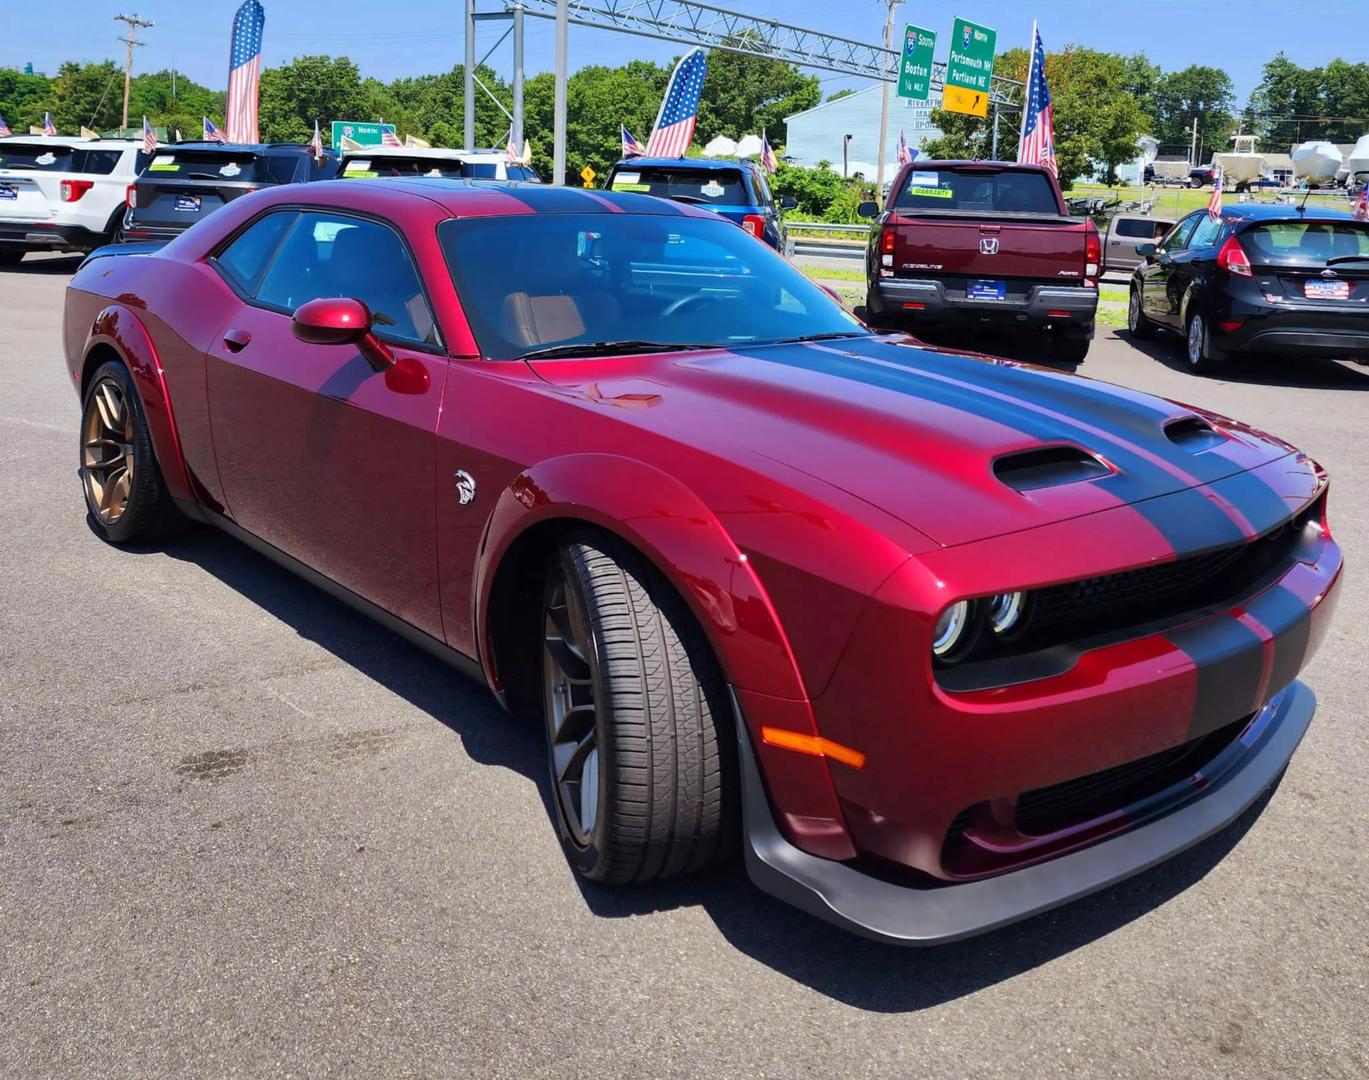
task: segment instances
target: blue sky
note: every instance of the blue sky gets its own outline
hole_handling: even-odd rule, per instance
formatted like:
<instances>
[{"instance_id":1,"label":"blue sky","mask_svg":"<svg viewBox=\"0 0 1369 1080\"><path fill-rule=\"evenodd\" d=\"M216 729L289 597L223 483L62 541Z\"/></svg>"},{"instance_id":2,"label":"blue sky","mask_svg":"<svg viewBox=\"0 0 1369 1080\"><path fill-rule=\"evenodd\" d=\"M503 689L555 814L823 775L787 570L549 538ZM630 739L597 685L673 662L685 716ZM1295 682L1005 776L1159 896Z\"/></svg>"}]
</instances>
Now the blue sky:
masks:
<instances>
[{"instance_id":1,"label":"blue sky","mask_svg":"<svg viewBox=\"0 0 1369 1080\"><path fill-rule=\"evenodd\" d=\"M1262 63L1281 48L1296 62L1313 66L1336 56L1355 61L1369 57L1369 4L1362 0L1319 0L1304 16L1284 0L1071 0L966 0L934 4L921 0L901 6L896 22L913 22L939 32L937 58L943 60L952 17L963 16L998 29L1000 48L1027 44L1032 18L1038 18L1048 51L1072 42L1106 50L1144 53L1166 69L1204 62L1224 68L1234 80L1241 104L1257 81ZM155 21L135 59L135 71L174 66L209 87L225 85L229 25L239 0L137 0L129 4L90 0L60 7L18 0L0 0L6 9L0 43L0 66L19 66L31 60L36 70L54 72L62 59L122 61L124 49L115 39L124 29L112 16L130 8ZM268 66L308 53L349 54L366 73L384 79L448 69L463 57L462 0L313 0L263 0L267 14L264 51ZM883 2L874 0L706 0L712 4L862 40L877 40L882 30ZM635 36L571 27L571 69L590 63L620 63L635 57L664 61L679 47ZM548 20L528 19L527 62L530 73L551 67L553 27ZM825 92L868 84L850 77L824 76ZM507 43L490 60L507 78L511 64ZM485 24L479 55L500 32Z\"/></svg>"}]
</instances>

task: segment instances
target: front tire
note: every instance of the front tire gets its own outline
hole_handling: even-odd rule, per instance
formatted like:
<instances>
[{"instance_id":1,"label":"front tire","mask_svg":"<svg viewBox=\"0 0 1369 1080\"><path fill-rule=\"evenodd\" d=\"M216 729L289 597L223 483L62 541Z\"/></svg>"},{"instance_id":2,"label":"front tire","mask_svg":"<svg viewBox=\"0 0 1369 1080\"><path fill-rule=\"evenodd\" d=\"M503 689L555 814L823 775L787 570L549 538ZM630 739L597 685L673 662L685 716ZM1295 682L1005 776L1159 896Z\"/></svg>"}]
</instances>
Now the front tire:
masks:
<instances>
[{"instance_id":1,"label":"front tire","mask_svg":"<svg viewBox=\"0 0 1369 1080\"><path fill-rule=\"evenodd\" d=\"M1205 373L1216 369L1222 365L1225 357L1210 343L1210 330L1205 317L1201 311L1194 310L1188 317L1185 341L1186 355L1190 369L1198 373Z\"/></svg>"},{"instance_id":2,"label":"front tire","mask_svg":"<svg viewBox=\"0 0 1369 1080\"><path fill-rule=\"evenodd\" d=\"M609 537L585 533L563 543L550 561L544 586L543 653L544 704L553 798L562 844L573 867L588 880L606 884L643 882L699 871L730 854L737 840L738 788L735 735L724 680L700 630L680 598L638 553Z\"/></svg>"}]
</instances>

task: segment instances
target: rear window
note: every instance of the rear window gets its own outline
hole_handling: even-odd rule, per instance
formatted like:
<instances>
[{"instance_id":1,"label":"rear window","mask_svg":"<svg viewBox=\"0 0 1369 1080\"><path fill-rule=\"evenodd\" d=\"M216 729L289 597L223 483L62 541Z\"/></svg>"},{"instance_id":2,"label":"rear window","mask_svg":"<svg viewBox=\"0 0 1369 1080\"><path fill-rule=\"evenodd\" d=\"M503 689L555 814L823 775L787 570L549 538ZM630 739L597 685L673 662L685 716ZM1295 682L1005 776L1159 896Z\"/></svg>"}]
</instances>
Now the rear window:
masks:
<instances>
[{"instance_id":1,"label":"rear window","mask_svg":"<svg viewBox=\"0 0 1369 1080\"><path fill-rule=\"evenodd\" d=\"M144 174L150 178L164 177L168 178L241 182L254 182L272 179L264 159L250 152L169 150L152 155ZM291 160L289 172L292 176L294 164Z\"/></svg>"},{"instance_id":2,"label":"rear window","mask_svg":"<svg viewBox=\"0 0 1369 1080\"><path fill-rule=\"evenodd\" d=\"M1123 218L1117 220L1115 232L1118 236L1136 239L1157 239L1165 234L1173 224L1171 220L1142 218Z\"/></svg>"},{"instance_id":3,"label":"rear window","mask_svg":"<svg viewBox=\"0 0 1369 1080\"><path fill-rule=\"evenodd\" d=\"M900 189L894 204L895 209L948 211L1027 213L1059 215L1059 208L1051 185L1045 175L1035 172L938 169L912 171Z\"/></svg>"},{"instance_id":4,"label":"rear window","mask_svg":"<svg viewBox=\"0 0 1369 1080\"><path fill-rule=\"evenodd\" d=\"M1289 221L1256 225L1241 233L1240 240L1252 260L1259 263L1295 266L1319 266L1331 259L1349 256L1369 256L1369 225L1351 221Z\"/></svg>"},{"instance_id":5,"label":"rear window","mask_svg":"<svg viewBox=\"0 0 1369 1080\"><path fill-rule=\"evenodd\" d=\"M42 171L72 171L73 148L68 146L14 143L10 139L0 144L0 168Z\"/></svg>"},{"instance_id":6,"label":"rear window","mask_svg":"<svg viewBox=\"0 0 1369 1080\"><path fill-rule=\"evenodd\" d=\"M417 156L368 156L361 154L344 160L339 176L346 178L384 177L405 176L460 177L469 173L463 172L463 163L459 160Z\"/></svg>"},{"instance_id":7,"label":"rear window","mask_svg":"<svg viewBox=\"0 0 1369 1080\"><path fill-rule=\"evenodd\" d=\"M622 169L614 173L610 186L611 190L649 194L698 204L745 205L751 201L748 196L740 169L701 169L685 167L643 167Z\"/></svg>"}]
</instances>

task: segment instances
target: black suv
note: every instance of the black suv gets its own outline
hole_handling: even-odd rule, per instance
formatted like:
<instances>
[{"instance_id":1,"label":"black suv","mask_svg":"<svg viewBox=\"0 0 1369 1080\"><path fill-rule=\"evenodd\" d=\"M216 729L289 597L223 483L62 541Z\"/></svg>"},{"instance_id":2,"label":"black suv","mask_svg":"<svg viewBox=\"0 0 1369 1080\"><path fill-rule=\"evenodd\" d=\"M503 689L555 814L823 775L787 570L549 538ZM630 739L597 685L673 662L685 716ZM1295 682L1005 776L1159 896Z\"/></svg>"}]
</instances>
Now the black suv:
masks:
<instances>
[{"instance_id":1,"label":"black suv","mask_svg":"<svg viewBox=\"0 0 1369 1080\"><path fill-rule=\"evenodd\" d=\"M1257 352L1291 358L1304 356L1369 360L1369 225L1340 210L1282 205L1240 204L1214 218L1202 209L1183 218L1156 244L1137 244L1136 251L1144 260L1134 271L1130 287L1128 323L1132 336L1146 338L1160 327L1183 333L1189 367L1196 371L1207 371L1240 354Z\"/></svg>"},{"instance_id":2,"label":"black suv","mask_svg":"<svg viewBox=\"0 0 1369 1080\"><path fill-rule=\"evenodd\" d=\"M176 143L159 148L128 191L121 240L138 241L170 239L235 198L264 187L332 178L337 172L338 155L326 150L322 159L314 159L309 145L293 143L265 144L224 144L209 142Z\"/></svg>"}]
</instances>

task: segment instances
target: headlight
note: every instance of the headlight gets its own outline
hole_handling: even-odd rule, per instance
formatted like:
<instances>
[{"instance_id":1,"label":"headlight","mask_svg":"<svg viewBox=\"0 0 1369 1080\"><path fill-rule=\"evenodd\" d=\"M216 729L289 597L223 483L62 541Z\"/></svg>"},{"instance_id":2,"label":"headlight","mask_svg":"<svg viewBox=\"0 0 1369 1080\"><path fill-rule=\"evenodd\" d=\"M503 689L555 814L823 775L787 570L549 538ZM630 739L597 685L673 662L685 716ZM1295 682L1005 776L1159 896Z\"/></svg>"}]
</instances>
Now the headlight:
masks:
<instances>
[{"instance_id":1,"label":"headlight","mask_svg":"<svg viewBox=\"0 0 1369 1080\"><path fill-rule=\"evenodd\" d=\"M970 624L970 605L968 601L960 601L950 606L942 612L934 628L932 650L935 657L945 658L954 652L966 637Z\"/></svg>"},{"instance_id":2,"label":"headlight","mask_svg":"<svg viewBox=\"0 0 1369 1080\"><path fill-rule=\"evenodd\" d=\"M994 634L1000 636L1008 634L1019 624L1025 605L1025 594L1021 592L1013 592L998 595L991 598L988 607L988 622Z\"/></svg>"}]
</instances>

